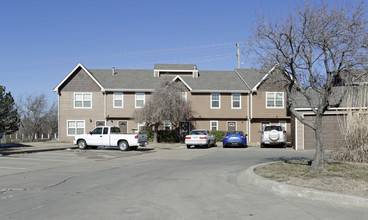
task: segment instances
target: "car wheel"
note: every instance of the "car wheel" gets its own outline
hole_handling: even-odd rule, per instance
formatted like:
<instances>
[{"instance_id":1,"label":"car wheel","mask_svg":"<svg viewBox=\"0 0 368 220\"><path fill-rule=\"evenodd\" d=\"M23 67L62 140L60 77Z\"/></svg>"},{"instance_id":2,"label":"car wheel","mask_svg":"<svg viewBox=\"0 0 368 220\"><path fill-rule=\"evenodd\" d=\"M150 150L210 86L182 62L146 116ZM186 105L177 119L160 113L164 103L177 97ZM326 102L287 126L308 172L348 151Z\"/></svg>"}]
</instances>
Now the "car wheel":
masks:
<instances>
[{"instance_id":1,"label":"car wheel","mask_svg":"<svg viewBox=\"0 0 368 220\"><path fill-rule=\"evenodd\" d=\"M209 141L207 145L207 148L211 148L211 141Z\"/></svg>"},{"instance_id":2,"label":"car wheel","mask_svg":"<svg viewBox=\"0 0 368 220\"><path fill-rule=\"evenodd\" d=\"M190 149L191 147L191 145L187 145L187 149Z\"/></svg>"},{"instance_id":3,"label":"car wheel","mask_svg":"<svg viewBox=\"0 0 368 220\"><path fill-rule=\"evenodd\" d=\"M264 144L261 143L260 146L260 148L264 148L265 147Z\"/></svg>"},{"instance_id":4,"label":"car wheel","mask_svg":"<svg viewBox=\"0 0 368 220\"><path fill-rule=\"evenodd\" d=\"M129 149L129 145L126 141L123 141L119 142L119 147L121 151L128 151Z\"/></svg>"},{"instance_id":5,"label":"car wheel","mask_svg":"<svg viewBox=\"0 0 368 220\"><path fill-rule=\"evenodd\" d=\"M87 145L85 140L80 140L79 139L78 144L79 149L82 149L83 150L87 148Z\"/></svg>"}]
</instances>

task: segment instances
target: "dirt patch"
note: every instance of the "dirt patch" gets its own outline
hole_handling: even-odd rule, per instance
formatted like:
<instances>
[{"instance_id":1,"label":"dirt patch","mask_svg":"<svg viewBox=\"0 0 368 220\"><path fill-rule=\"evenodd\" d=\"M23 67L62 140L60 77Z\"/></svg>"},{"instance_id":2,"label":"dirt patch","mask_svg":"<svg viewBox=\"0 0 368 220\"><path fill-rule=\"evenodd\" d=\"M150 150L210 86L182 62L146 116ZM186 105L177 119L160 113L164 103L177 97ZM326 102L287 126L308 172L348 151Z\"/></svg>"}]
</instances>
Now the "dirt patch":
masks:
<instances>
[{"instance_id":1,"label":"dirt patch","mask_svg":"<svg viewBox=\"0 0 368 220\"><path fill-rule=\"evenodd\" d=\"M255 169L255 173L266 178L292 185L300 186L322 190L354 195L368 197L368 164L361 164L337 162L331 162L324 164L328 172L324 172L312 173L308 172L309 165L307 161L288 161L275 163L262 166Z\"/></svg>"}]
</instances>

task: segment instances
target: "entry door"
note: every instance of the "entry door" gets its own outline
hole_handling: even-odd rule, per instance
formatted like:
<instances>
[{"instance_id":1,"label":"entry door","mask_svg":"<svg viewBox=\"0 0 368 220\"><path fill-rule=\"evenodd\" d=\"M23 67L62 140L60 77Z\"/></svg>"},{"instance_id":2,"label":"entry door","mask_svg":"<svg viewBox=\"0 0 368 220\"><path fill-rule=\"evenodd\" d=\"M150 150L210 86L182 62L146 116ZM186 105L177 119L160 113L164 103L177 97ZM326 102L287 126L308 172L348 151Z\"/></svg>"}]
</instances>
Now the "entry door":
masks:
<instances>
[{"instance_id":1,"label":"entry door","mask_svg":"<svg viewBox=\"0 0 368 220\"><path fill-rule=\"evenodd\" d=\"M228 131L236 131L236 122L228 122Z\"/></svg>"},{"instance_id":2,"label":"entry door","mask_svg":"<svg viewBox=\"0 0 368 220\"><path fill-rule=\"evenodd\" d=\"M123 133L127 133L128 129L127 124L129 122L125 121L120 121L118 122L119 124L120 132Z\"/></svg>"}]
</instances>

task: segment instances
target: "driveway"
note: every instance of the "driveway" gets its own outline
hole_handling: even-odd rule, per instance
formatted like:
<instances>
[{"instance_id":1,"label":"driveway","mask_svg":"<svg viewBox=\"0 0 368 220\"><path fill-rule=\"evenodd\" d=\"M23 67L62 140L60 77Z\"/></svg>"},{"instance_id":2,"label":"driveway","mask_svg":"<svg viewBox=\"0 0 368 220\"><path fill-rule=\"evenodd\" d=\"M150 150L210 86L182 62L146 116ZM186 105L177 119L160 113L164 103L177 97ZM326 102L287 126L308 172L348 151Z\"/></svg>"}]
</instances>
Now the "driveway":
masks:
<instances>
[{"instance_id":1,"label":"driveway","mask_svg":"<svg viewBox=\"0 0 368 220\"><path fill-rule=\"evenodd\" d=\"M118 150L92 150L82 151L76 149L28 154L19 154L0 157L0 219L190 219L364 219L368 214L368 210L351 207L338 207L327 203L292 197L281 197L249 183L243 176L244 171L249 167L256 164L284 159L299 158L312 158L314 151L298 152L291 149L228 148L224 149L220 147L195 149L188 150L184 145L171 149L160 149L136 152L122 152Z\"/></svg>"}]
</instances>

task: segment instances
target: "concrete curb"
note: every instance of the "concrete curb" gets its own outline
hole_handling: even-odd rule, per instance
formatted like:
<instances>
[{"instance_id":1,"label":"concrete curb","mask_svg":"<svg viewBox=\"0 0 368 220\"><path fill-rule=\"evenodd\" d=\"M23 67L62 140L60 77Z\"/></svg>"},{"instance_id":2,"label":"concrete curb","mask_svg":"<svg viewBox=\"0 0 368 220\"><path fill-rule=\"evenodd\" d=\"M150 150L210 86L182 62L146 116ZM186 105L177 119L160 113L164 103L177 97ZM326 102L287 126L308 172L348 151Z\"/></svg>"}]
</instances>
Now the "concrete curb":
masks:
<instances>
[{"instance_id":1,"label":"concrete curb","mask_svg":"<svg viewBox=\"0 0 368 220\"><path fill-rule=\"evenodd\" d=\"M53 148L49 147L51 148L43 148L27 149L23 149L11 151L6 151L0 152L0 155L6 156L7 155L16 154L33 153L41 152L52 151L57 151L71 149L76 149L79 147L57 147Z\"/></svg>"},{"instance_id":2,"label":"concrete curb","mask_svg":"<svg viewBox=\"0 0 368 220\"><path fill-rule=\"evenodd\" d=\"M267 190L272 191L277 194L285 196L291 196L305 198L309 199L314 200L324 201L330 203L343 206L354 206L368 208L368 198L350 195L339 193L325 191L291 185L267 179L258 175L254 173L254 169L261 166L269 164L276 163L277 162L271 162L253 166L249 168L241 174L243 179L246 179L253 184Z\"/></svg>"}]
</instances>

